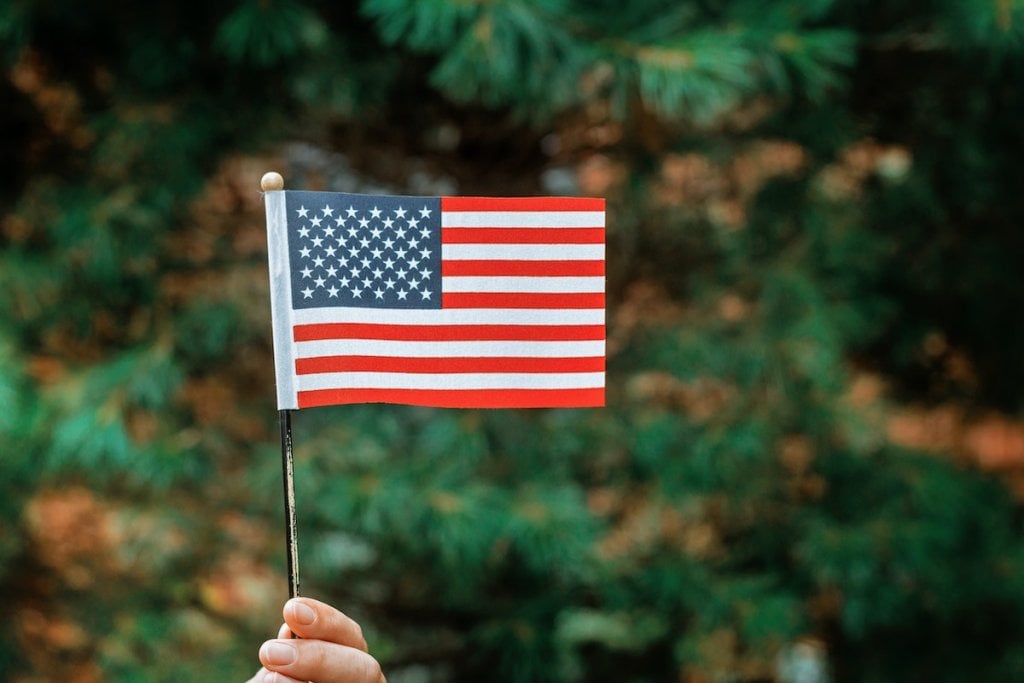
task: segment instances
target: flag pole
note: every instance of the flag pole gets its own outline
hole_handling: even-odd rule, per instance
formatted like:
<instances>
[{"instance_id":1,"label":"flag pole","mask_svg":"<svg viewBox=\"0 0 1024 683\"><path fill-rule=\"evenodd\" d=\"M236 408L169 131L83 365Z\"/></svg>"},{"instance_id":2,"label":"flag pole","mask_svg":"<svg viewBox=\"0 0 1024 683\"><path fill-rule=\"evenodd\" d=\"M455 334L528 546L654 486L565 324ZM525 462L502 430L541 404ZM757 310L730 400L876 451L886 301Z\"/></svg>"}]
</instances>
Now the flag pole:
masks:
<instances>
[{"instance_id":1,"label":"flag pole","mask_svg":"<svg viewBox=\"0 0 1024 683\"><path fill-rule=\"evenodd\" d=\"M299 594L296 506L295 501L293 444L291 422L291 409L279 410L280 426L285 529L286 557L289 598L296 598ZM269 172L264 174L261 180L261 188L263 192L281 191L284 187L284 179L278 172Z\"/></svg>"},{"instance_id":2,"label":"flag pole","mask_svg":"<svg viewBox=\"0 0 1024 683\"><path fill-rule=\"evenodd\" d=\"M296 598L299 594L296 507L295 502L293 446L291 424L291 410L279 410L280 423L282 458L282 475L284 491L285 535L287 557L287 569L289 592L289 598Z\"/></svg>"}]
</instances>

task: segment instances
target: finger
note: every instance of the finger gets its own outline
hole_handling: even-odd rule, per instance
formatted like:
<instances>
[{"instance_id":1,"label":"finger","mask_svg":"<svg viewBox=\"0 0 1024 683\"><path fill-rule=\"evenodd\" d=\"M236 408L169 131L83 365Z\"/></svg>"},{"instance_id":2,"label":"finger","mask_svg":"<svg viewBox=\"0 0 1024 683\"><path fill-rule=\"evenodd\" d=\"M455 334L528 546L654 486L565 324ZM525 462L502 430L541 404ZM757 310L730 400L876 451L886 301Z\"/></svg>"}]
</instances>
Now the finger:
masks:
<instances>
[{"instance_id":1,"label":"finger","mask_svg":"<svg viewBox=\"0 0 1024 683\"><path fill-rule=\"evenodd\" d=\"M294 634L302 638L321 640L358 649L367 653L368 649L360 626L353 620L328 604L309 598L294 598L285 604L283 612L286 623Z\"/></svg>"},{"instance_id":2,"label":"finger","mask_svg":"<svg viewBox=\"0 0 1024 683\"><path fill-rule=\"evenodd\" d=\"M309 682L298 681L292 678L276 672L269 672L266 668L262 667L247 683L307 683Z\"/></svg>"},{"instance_id":3,"label":"finger","mask_svg":"<svg viewBox=\"0 0 1024 683\"><path fill-rule=\"evenodd\" d=\"M246 683L305 683L276 672L269 672L266 668L262 668Z\"/></svg>"},{"instance_id":4,"label":"finger","mask_svg":"<svg viewBox=\"0 0 1024 683\"><path fill-rule=\"evenodd\" d=\"M268 672L266 668L262 668L250 679L245 683L264 683L265 677Z\"/></svg>"},{"instance_id":5,"label":"finger","mask_svg":"<svg viewBox=\"0 0 1024 683\"><path fill-rule=\"evenodd\" d=\"M269 672L264 675L264 677L255 682L257 683L310 683L305 681L300 681L285 675L278 672Z\"/></svg>"},{"instance_id":6,"label":"finger","mask_svg":"<svg viewBox=\"0 0 1024 683\"><path fill-rule=\"evenodd\" d=\"M342 681L349 683L386 683L378 662L364 651L335 643L312 639L280 639L268 641L261 647L259 655L260 661L267 669L303 681L323 682Z\"/></svg>"},{"instance_id":7,"label":"finger","mask_svg":"<svg viewBox=\"0 0 1024 683\"><path fill-rule=\"evenodd\" d=\"M277 637L279 639L286 639L292 637L292 632L290 627L286 623L281 625Z\"/></svg>"}]
</instances>

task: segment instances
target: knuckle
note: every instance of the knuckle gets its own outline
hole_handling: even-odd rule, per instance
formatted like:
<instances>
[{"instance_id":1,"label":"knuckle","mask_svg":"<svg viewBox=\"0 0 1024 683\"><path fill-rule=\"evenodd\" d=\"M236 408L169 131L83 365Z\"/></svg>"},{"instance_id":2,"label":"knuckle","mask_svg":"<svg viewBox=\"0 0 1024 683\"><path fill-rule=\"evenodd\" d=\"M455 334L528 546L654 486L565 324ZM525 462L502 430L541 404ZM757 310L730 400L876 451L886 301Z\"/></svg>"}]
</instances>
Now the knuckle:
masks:
<instances>
[{"instance_id":1,"label":"knuckle","mask_svg":"<svg viewBox=\"0 0 1024 683\"><path fill-rule=\"evenodd\" d=\"M301 662L301 668L303 672L320 672L328 669L330 663L322 643L311 640L301 641L299 662Z\"/></svg>"}]
</instances>

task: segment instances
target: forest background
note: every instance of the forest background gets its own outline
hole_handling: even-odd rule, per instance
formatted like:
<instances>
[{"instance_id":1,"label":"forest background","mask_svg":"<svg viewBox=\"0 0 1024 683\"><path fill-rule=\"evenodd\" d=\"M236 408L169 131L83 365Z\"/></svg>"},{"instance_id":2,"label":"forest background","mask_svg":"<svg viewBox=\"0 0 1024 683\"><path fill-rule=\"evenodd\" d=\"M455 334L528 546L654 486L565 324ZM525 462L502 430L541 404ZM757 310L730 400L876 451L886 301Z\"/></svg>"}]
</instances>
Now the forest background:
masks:
<instances>
[{"instance_id":1,"label":"forest background","mask_svg":"<svg viewBox=\"0 0 1024 683\"><path fill-rule=\"evenodd\" d=\"M278 169L290 188L429 194L583 194L608 198L608 405L605 410L449 411L383 406L328 407L295 415L300 555L304 593L334 602L360 620L392 683L439 681L1007 681L1024 676L1024 390L1024 3L1014 0L697 0L362 0L209 0L204 3L5 0L0 7L0 558L0 679L13 682L243 680L254 671L257 645L276 630L286 587L260 175Z\"/></svg>"}]
</instances>

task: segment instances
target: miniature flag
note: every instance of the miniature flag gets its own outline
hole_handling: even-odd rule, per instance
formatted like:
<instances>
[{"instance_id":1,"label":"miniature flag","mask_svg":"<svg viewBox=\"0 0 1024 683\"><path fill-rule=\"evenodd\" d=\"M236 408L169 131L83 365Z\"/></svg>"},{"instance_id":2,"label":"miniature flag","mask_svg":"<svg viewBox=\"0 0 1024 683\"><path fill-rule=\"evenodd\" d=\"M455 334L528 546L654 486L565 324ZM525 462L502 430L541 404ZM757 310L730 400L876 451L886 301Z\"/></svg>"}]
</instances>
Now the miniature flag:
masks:
<instances>
[{"instance_id":1,"label":"miniature flag","mask_svg":"<svg viewBox=\"0 0 1024 683\"><path fill-rule=\"evenodd\" d=\"M584 407L604 405L605 357L604 199L581 198L497 198L380 196L319 192L275 191L266 194L273 325L279 409L293 409L336 404L376 402L466 408Z\"/></svg>"}]
</instances>

